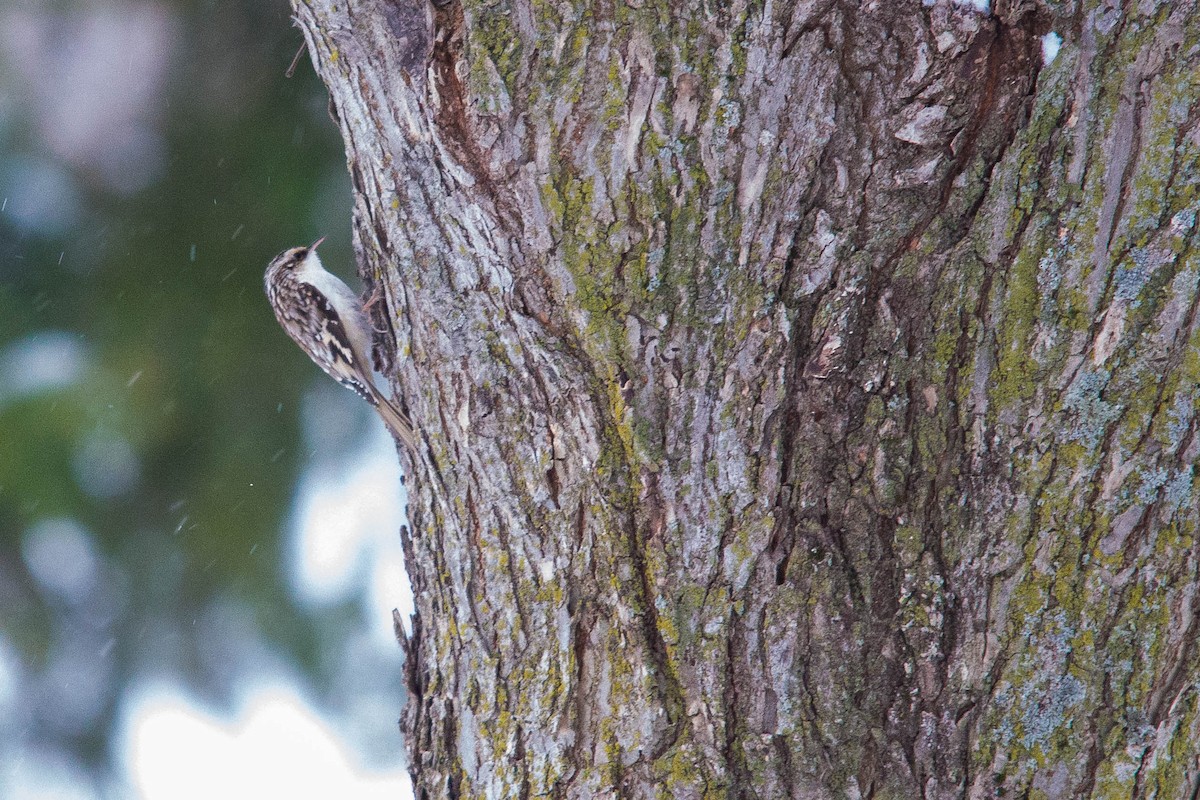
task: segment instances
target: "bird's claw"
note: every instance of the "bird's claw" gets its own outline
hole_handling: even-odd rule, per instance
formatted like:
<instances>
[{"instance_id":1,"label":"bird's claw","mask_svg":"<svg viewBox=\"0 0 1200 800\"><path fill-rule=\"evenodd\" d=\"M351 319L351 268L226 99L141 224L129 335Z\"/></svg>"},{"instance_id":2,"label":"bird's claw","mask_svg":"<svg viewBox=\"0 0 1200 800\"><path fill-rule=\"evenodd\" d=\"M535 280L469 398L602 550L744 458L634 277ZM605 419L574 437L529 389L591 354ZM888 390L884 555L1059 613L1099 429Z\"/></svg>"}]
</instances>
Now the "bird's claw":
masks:
<instances>
[{"instance_id":1,"label":"bird's claw","mask_svg":"<svg viewBox=\"0 0 1200 800\"><path fill-rule=\"evenodd\" d=\"M372 318L371 311L374 306L384 299L382 284L376 282L371 293L363 305L363 312L368 318ZM382 334L387 332L387 327L381 329L375 326L372 320L372 327L376 334Z\"/></svg>"}]
</instances>

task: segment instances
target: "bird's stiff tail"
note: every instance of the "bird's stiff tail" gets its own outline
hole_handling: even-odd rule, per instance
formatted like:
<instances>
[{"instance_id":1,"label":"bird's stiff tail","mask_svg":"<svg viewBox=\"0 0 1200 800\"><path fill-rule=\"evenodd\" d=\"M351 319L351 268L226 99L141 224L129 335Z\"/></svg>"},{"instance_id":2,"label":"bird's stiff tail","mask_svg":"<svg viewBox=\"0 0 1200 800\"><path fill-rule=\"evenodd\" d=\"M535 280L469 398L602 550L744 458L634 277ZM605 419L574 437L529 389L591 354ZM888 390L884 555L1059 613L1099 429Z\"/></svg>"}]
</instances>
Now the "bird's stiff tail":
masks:
<instances>
[{"instance_id":1,"label":"bird's stiff tail","mask_svg":"<svg viewBox=\"0 0 1200 800\"><path fill-rule=\"evenodd\" d=\"M375 401L374 405L385 423L395 438L399 439L415 453L418 449L418 440L412 423L408 416L400 410L387 398L375 390L374 395Z\"/></svg>"}]
</instances>

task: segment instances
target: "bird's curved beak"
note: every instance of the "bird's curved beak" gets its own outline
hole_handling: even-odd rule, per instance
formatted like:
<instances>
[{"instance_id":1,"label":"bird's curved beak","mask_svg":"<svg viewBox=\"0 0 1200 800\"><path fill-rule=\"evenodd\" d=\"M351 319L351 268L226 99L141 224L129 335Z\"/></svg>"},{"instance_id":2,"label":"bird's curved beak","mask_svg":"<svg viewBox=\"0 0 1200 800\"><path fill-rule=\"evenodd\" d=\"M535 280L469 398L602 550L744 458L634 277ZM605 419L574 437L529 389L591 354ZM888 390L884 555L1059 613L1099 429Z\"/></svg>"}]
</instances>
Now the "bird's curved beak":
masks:
<instances>
[{"instance_id":1,"label":"bird's curved beak","mask_svg":"<svg viewBox=\"0 0 1200 800\"><path fill-rule=\"evenodd\" d=\"M322 236L311 245L308 249L312 251L316 250L319 245L328 237Z\"/></svg>"}]
</instances>

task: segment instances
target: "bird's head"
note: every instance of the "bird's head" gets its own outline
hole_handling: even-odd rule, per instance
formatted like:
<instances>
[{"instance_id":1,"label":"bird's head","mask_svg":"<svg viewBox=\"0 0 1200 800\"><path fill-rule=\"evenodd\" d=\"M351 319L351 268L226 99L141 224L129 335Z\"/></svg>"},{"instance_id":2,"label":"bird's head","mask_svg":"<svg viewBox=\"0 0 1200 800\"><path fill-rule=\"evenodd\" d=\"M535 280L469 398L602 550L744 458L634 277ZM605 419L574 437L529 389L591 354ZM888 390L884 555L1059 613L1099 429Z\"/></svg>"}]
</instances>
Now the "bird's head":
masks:
<instances>
[{"instance_id":1,"label":"bird's head","mask_svg":"<svg viewBox=\"0 0 1200 800\"><path fill-rule=\"evenodd\" d=\"M267 269L278 271L299 269L309 258L319 261L316 250L326 237L321 237L312 244L306 247L295 247L284 251L274 258Z\"/></svg>"}]
</instances>

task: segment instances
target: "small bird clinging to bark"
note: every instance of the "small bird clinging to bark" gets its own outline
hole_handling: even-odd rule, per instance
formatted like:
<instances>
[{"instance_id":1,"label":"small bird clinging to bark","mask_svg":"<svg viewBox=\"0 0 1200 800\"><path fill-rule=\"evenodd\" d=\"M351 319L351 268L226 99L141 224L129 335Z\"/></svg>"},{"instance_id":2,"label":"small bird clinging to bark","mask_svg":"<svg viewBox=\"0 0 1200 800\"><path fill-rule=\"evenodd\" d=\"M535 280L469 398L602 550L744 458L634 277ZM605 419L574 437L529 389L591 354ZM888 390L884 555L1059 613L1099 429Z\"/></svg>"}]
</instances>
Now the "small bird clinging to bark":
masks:
<instances>
[{"instance_id":1,"label":"small bird clinging to bark","mask_svg":"<svg viewBox=\"0 0 1200 800\"><path fill-rule=\"evenodd\" d=\"M372 379L371 363L369 359L372 329L356 295L342 280L325 270L315 252L323 237L308 247L291 248L278 255L267 268L264 281L266 293L276 317L289 336L328 374L344 386L353 390L375 407L394 436L416 451L417 439L410 419L379 391Z\"/></svg>"}]
</instances>

